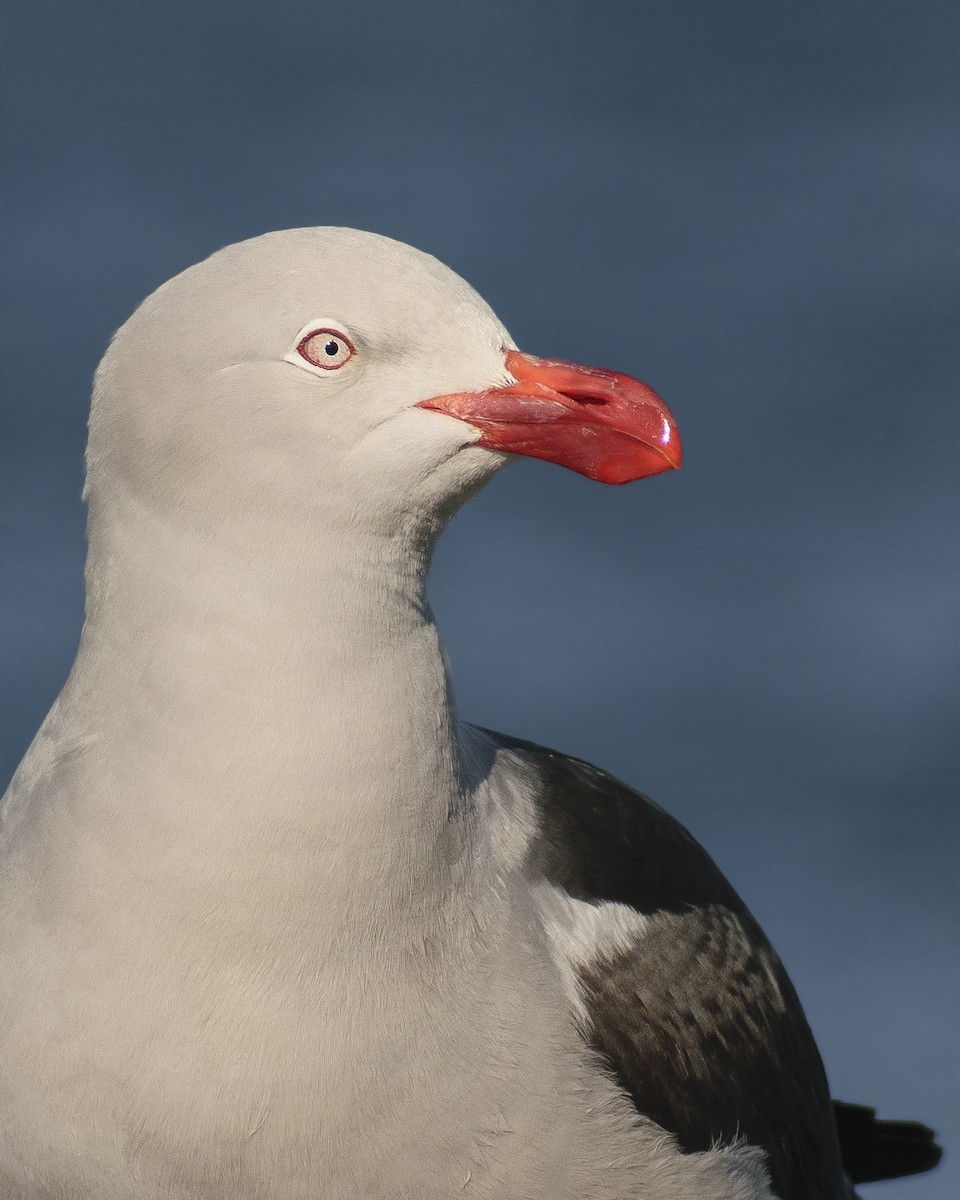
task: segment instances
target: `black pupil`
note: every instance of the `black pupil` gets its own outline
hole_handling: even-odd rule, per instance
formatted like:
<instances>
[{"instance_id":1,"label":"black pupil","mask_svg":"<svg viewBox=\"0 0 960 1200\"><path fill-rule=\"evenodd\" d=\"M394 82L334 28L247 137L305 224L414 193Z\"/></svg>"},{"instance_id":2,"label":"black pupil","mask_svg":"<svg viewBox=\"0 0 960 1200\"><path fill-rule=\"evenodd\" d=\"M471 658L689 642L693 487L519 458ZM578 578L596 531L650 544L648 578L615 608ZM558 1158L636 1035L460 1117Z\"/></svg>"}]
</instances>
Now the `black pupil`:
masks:
<instances>
[{"instance_id":1,"label":"black pupil","mask_svg":"<svg viewBox=\"0 0 960 1200\"><path fill-rule=\"evenodd\" d=\"M340 349L339 343L334 340L329 340L324 346L325 353L329 356L334 356L338 354Z\"/></svg>"}]
</instances>

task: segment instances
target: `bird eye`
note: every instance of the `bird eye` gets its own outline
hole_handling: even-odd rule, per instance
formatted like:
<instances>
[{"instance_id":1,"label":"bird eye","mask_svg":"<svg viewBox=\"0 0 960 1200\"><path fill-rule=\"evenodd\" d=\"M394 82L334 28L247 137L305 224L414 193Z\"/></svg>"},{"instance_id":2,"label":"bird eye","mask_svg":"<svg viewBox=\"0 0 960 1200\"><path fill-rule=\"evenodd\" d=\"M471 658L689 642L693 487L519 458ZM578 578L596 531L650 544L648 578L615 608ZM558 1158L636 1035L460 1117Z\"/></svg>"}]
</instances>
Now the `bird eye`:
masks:
<instances>
[{"instance_id":1,"label":"bird eye","mask_svg":"<svg viewBox=\"0 0 960 1200\"><path fill-rule=\"evenodd\" d=\"M311 329L300 339L297 346L297 353L312 366L326 370L335 370L346 364L355 352L353 345L344 333L332 328Z\"/></svg>"}]
</instances>

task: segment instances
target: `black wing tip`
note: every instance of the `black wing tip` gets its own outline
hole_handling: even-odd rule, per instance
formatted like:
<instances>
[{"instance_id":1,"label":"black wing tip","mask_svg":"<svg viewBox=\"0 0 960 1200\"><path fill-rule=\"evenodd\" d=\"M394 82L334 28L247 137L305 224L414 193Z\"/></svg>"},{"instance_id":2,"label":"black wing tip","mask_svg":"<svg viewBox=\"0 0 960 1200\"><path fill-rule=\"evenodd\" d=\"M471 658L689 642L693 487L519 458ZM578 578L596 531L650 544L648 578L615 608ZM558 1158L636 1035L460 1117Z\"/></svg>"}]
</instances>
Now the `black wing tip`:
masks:
<instances>
[{"instance_id":1,"label":"black wing tip","mask_svg":"<svg viewBox=\"0 0 960 1200\"><path fill-rule=\"evenodd\" d=\"M930 1171L941 1162L943 1149L936 1141L936 1132L920 1122L876 1119L876 1109L834 1100L834 1107L844 1167L852 1182L858 1184L900 1178Z\"/></svg>"}]
</instances>

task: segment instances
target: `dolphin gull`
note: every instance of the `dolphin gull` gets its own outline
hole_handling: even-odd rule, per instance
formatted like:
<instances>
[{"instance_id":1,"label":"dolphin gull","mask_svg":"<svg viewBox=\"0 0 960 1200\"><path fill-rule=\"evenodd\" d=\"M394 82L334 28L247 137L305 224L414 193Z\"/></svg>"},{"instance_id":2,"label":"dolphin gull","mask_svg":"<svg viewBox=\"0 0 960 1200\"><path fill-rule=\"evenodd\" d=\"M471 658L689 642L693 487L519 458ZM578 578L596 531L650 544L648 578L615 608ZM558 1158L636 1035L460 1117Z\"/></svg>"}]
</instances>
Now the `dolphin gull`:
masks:
<instances>
[{"instance_id":1,"label":"dolphin gull","mask_svg":"<svg viewBox=\"0 0 960 1200\"><path fill-rule=\"evenodd\" d=\"M458 722L424 585L434 543L451 515L513 455L538 456L613 484L678 467L680 446L673 418L655 392L627 375L523 355L481 297L434 258L378 235L323 227L274 233L227 248L160 287L118 332L95 377L87 462L86 618L74 669L14 778L3 805L0 839L0 1194L6 1200L368 1200L372 1197L504 1200L744 1200L846 1197L850 1180L925 1168L938 1154L923 1126L877 1122L869 1109L832 1110L819 1057L793 989L761 931L703 849L655 804L585 763ZM839 1146L838 1121L860 1158Z\"/></svg>"}]
</instances>

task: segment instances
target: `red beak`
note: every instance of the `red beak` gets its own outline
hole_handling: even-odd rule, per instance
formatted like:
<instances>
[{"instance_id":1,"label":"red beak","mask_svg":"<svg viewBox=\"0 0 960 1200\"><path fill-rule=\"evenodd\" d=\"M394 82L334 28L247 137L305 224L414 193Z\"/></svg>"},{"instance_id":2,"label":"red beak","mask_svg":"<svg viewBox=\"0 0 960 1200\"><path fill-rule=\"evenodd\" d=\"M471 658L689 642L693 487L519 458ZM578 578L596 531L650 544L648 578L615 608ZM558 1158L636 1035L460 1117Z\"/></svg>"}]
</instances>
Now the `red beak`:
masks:
<instances>
[{"instance_id":1,"label":"red beak","mask_svg":"<svg viewBox=\"0 0 960 1200\"><path fill-rule=\"evenodd\" d=\"M480 430L479 445L509 453L545 459L602 482L620 484L680 467L682 448L674 419L658 395L645 384L625 374L553 360L539 359L510 349L505 355L506 367L518 382L481 391L444 395L419 402L420 407L452 416Z\"/></svg>"}]
</instances>

